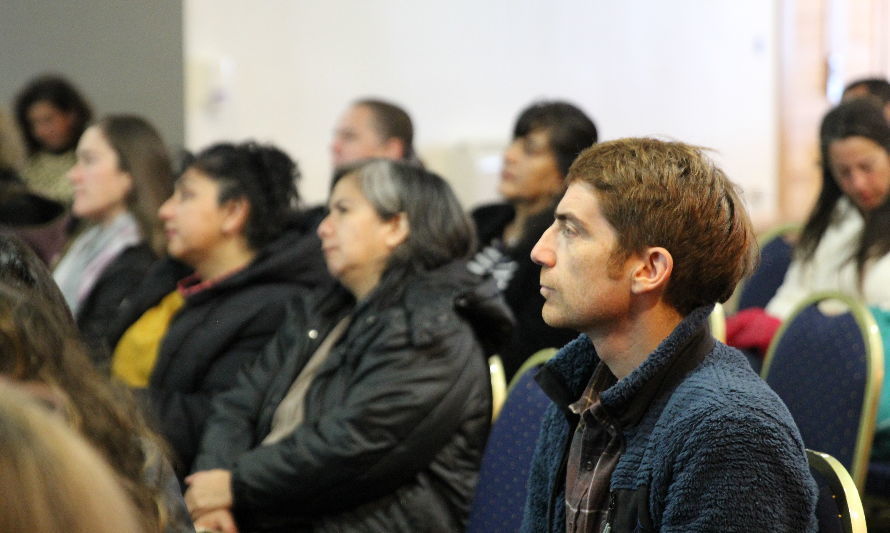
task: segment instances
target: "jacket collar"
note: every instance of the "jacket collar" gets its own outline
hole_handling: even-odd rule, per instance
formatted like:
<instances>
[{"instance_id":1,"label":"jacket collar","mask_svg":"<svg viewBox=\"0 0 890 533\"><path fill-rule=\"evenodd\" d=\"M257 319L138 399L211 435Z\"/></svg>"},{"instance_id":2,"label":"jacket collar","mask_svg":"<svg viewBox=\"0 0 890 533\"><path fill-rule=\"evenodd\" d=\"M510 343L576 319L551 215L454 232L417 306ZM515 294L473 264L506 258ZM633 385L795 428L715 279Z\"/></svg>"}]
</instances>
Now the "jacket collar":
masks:
<instances>
[{"instance_id":1,"label":"jacket collar","mask_svg":"<svg viewBox=\"0 0 890 533\"><path fill-rule=\"evenodd\" d=\"M671 386L690 370L698 365L714 344L707 322L708 317L713 309L713 304L699 308L687 315L647 358L642 364L621 380L602 380L605 387L600 394L601 401L624 427L634 425L645 412L652 399L662 390ZM599 373L608 372L597 355L589 337L581 335L560 350L554 358L543 366L536 379L546 394L566 413L570 413L568 406L579 399L598 366L602 366Z\"/></svg>"}]
</instances>

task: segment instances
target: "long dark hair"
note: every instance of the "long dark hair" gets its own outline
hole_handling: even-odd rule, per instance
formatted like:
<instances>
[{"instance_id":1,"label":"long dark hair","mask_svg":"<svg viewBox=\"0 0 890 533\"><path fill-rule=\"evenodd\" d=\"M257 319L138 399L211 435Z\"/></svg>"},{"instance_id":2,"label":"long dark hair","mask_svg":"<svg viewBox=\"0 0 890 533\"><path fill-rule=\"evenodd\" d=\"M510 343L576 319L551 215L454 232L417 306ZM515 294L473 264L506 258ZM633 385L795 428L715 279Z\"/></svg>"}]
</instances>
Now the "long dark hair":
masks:
<instances>
[{"instance_id":1,"label":"long dark hair","mask_svg":"<svg viewBox=\"0 0 890 533\"><path fill-rule=\"evenodd\" d=\"M796 252L799 259L808 261L812 259L820 241L832 221L834 209L843 194L831 172L829 148L833 142L852 137L864 137L876 143L890 155L890 127L885 120L879 107L868 99L858 99L841 104L833 109L824 117L820 130L820 141L822 176L822 188L815 205L804 226ZM890 202L886 201L880 206L864 214L865 224L858 247L850 256L850 260L855 260L861 281L862 271L866 262L872 258L879 257L890 251Z\"/></svg>"}]
</instances>

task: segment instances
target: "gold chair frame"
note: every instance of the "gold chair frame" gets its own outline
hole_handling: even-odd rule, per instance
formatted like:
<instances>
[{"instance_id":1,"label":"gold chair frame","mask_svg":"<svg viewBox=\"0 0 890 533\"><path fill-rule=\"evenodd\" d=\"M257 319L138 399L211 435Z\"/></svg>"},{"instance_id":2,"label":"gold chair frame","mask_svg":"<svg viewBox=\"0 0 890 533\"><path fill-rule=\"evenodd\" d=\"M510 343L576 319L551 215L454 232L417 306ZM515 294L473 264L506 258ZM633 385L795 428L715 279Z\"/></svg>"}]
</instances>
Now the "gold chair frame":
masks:
<instances>
[{"instance_id":1,"label":"gold chair frame","mask_svg":"<svg viewBox=\"0 0 890 533\"><path fill-rule=\"evenodd\" d=\"M527 358L520 367L511 379L507 388L507 396L511 392L518 382L520 377L526 372L547 362L557 353L558 349L554 347L547 348L544 348L536 352Z\"/></svg>"},{"instance_id":2,"label":"gold chair frame","mask_svg":"<svg viewBox=\"0 0 890 533\"><path fill-rule=\"evenodd\" d=\"M505 370L502 360L499 355L493 355L488 358L492 392L492 423L496 420L506 399L507 393L507 387Z\"/></svg>"},{"instance_id":3,"label":"gold chair frame","mask_svg":"<svg viewBox=\"0 0 890 533\"><path fill-rule=\"evenodd\" d=\"M838 518L842 520L845 532L850 533L866 533L867 529L863 505L856 485L849 473L840 462L829 454L807 449L806 453L810 469L816 471L828 481L840 511ZM837 495L843 496L843 501L838 501Z\"/></svg>"}]
</instances>

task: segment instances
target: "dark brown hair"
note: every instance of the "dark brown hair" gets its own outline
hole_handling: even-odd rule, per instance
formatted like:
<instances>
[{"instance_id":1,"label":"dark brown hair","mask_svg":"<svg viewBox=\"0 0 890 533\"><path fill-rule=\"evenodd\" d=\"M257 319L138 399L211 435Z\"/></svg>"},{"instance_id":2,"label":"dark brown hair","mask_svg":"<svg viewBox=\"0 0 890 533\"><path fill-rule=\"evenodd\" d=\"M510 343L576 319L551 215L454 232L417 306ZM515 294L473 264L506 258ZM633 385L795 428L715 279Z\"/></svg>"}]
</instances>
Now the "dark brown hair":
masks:
<instances>
[{"instance_id":1,"label":"dark brown hair","mask_svg":"<svg viewBox=\"0 0 890 533\"><path fill-rule=\"evenodd\" d=\"M524 137L535 131L543 130L547 133L548 143L555 157L562 177L566 176L571 165L580 152L597 142L598 132L594 122L579 108L567 102L559 101L540 101L534 103L522 111L516 122L513 133L513 139Z\"/></svg>"},{"instance_id":2,"label":"dark brown hair","mask_svg":"<svg viewBox=\"0 0 890 533\"><path fill-rule=\"evenodd\" d=\"M92 109L86 100L74 86L71 82L60 76L47 74L34 79L27 84L16 97L15 108L16 119L23 134L28 154L32 155L42 149L39 139L34 136L28 117L28 112L33 105L39 102L47 102L59 110L68 113L73 113L74 119L72 126L72 134L68 144L62 151L66 151L75 147L80 137L92 119Z\"/></svg>"},{"instance_id":3,"label":"dark brown hair","mask_svg":"<svg viewBox=\"0 0 890 533\"><path fill-rule=\"evenodd\" d=\"M210 146L197 154L188 166L201 172L219 184L220 194L218 199L219 203L238 198L244 198L250 206L244 234L249 246L256 251L279 237L284 229L297 217L299 198L297 184L300 178L300 173L296 163L285 153L274 146L248 142L240 144L221 143Z\"/></svg>"}]
</instances>

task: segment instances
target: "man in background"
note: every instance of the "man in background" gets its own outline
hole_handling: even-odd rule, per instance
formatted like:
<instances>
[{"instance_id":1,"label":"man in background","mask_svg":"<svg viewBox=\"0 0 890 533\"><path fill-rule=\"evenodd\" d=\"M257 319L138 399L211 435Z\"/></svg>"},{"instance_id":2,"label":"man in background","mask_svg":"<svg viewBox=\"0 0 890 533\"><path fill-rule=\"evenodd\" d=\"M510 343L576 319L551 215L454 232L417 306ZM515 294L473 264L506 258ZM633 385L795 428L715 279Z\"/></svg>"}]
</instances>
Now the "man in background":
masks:
<instances>
[{"instance_id":1,"label":"man in background","mask_svg":"<svg viewBox=\"0 0 890 533\"><path fill-rule=\"evenodd\" d=\"M331 147L332 160L335 168L362 159L375 157L412 162L418 162L413 145L413 136L414 132L411 118L405 110L395 104L380 99L361 99L354 102L341 116L336 127Z\"/></svg>"}]
</instances>

